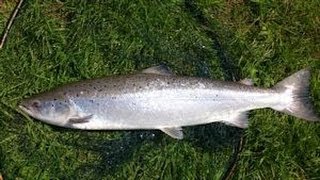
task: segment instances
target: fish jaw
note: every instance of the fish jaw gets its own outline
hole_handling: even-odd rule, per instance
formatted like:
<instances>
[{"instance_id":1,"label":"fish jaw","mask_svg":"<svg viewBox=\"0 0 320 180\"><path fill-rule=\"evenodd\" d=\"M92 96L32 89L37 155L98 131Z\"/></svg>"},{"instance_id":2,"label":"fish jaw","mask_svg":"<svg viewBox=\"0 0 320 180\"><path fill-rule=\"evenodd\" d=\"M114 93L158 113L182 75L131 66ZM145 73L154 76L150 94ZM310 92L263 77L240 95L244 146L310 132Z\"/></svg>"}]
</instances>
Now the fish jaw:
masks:
<instances>
[{"instance_id":1,"label":"fish jaw","mask_svg":"<svg viewBox=\"0 0 320 180\"><path fill-rule=\"evenodd\" d=\"M19 106L18 107L26 114L36 119L40 119L39 117L39 113L36 108L33 107L35 106L31 105L35 103L28 99L23 101L19 104Z\"/></svg>"},{"instance_id":2,"label":"fish jaw","mask_svg":"<svg viewBox=\"0 0 320 180\"><path fill-rule=\"evenodd\" d=\"M21 104L21 105L18 106L23 112L30 116L34 117L33 113L30 109L26 107Z\"/></svg>"}]
</instances>

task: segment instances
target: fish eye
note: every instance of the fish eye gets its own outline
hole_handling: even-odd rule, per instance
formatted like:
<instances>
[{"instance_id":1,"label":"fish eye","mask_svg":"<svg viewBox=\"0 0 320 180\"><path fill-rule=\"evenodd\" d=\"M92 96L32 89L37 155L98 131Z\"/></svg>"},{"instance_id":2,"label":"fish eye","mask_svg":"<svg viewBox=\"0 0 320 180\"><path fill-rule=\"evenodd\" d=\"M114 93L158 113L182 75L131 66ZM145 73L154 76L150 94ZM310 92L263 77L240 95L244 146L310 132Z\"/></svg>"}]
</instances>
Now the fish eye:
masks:
<instances>
[{"instance_id":1,"label":"fish eye","mask_svg":"<svg viewBox=\"0 0 320 180\"><path fill-rule=\"evenodd\" d=\"M40 101L36 100L32 102L32 107L36 108L40 108L40 104L41 105Z\"/></svg>"}]
</instances>

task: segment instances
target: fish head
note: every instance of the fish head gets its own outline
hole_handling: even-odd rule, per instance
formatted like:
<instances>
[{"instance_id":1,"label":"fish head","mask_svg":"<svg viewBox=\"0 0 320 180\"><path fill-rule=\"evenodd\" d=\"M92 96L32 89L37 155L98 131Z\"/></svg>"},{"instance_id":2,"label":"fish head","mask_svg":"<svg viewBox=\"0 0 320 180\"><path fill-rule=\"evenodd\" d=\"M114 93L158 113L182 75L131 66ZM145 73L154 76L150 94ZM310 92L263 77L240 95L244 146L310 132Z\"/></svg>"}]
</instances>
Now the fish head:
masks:
<instances>
[{"instance_id":1,"label":"fish head","mask_svg":"<svg viewBox=\"0 0 320 180\"><path fill-rule=\"evenodd\" d=\"M19 107L22 111L26 113L30 116L45 122L49 124L61 126L65 125L70 115L71 109L71 105L69 101L65 99L60 97L50 96L44 96L38 95L23 100L20 104Z\"/></svg>"}]
</instances>

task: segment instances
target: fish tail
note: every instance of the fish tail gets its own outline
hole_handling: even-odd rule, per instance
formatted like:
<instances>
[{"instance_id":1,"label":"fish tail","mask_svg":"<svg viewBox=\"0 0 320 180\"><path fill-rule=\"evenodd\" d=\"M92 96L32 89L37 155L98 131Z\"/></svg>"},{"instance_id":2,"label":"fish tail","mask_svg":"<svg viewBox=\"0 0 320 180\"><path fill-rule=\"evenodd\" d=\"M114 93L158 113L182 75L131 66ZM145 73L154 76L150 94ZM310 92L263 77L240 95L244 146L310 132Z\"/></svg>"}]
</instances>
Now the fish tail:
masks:
<instances>
[{"instance_id":1,"label":"fish tail","mask_svg":"<svg viewBox=\"0 0 320 180\"><path fill-rule=\"evenodd\" d=\"M274 89L282 93L281 97L281 101L283 102L281 106L273 107L273 109L283 112L308 121L320 121L320 119L317 115L315 111L311 100L309 95L310 77L311 77L309 69L303 69L286 78L277 84L275 85Z\"/></svg>"}]
</instances>

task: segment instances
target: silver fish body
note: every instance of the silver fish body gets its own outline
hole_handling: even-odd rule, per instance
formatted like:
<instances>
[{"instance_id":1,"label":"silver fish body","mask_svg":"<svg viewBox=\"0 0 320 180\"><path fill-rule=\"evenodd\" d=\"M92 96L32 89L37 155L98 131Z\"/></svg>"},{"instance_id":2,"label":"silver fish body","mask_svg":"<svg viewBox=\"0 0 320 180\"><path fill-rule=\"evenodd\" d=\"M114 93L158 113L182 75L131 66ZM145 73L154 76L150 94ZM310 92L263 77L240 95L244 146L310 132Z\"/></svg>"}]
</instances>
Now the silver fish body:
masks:
<instances>
[{"instance_id":1,"label":"silver fish body","mask_svg":"<svg viewBox=\"0 0 320 180\"><path fill-rule=\"evenodd\" d=\"M126 129L158 129L177 139L181 139L183 135L180 127L211 123L219 121L242 128L246 128L248 124L247 112L254 109L265 108L269 107L279 111L282 111L310 121L318 121L319 119L308 105L308 109L300 109L306 100L306 90L304 86L305 82L300 76L309 79L310 74L308 70L303 70L294 75L283 83L271 89L265 89L234 82L214 81L209 79L189 77L183 77L172 75L163 72L156 68L151 68L141 73L130 75L118 76L89 80L68 84L48 92L27 99L21 103L20 107L22 110L35 118L42 120L50 124L71 128L92 130L115 129L119 130ZM302 103L296 103L297 96L295 90L301 98ZM298 106L299 110L295 110Z\"/></svg>"}]
</instances>

